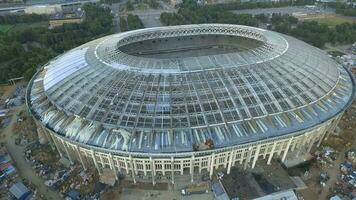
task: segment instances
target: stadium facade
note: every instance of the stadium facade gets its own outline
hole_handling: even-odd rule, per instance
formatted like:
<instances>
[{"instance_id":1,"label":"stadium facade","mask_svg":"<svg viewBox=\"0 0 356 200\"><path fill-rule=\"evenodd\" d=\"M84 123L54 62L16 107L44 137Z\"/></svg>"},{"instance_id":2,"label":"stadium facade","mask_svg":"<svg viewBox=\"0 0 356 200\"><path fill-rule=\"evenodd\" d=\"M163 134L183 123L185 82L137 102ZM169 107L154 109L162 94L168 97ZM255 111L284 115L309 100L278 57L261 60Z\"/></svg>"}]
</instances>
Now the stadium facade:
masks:
<instances>
[{"instance_id":1,"label":"stadium facade","mask_svg":"<svg viewBox=\"0 0 356 200\"><path fill-rule=\"evenodd\" d=\"M351 104L354 94L354 81L348 70L337 64L322 51L292 37L270 31L246 26L215 24L203 24L152 28L132 31L108 36L87 43L57 57L48 63L37 72L29 83L26 98L27 104L38 126L38 133L54 144L60 155L74 162L81 163L85 169L91 166L96 167L100 174L103 168L110 168L115 174L123 173L135 180L149 178L155 184L158 179L166 179L174 183L175 177L185 174L192 175L208 171L211 177L214 170L221 167L226 168L228 174L233 166L240 165L245 168L255 167L257 159L265 159L268 164L273 157L285 160L289 152L303 152L310 151L313 145L317 145L333 131L346 108Z\"/></svg>"}]
</instances>

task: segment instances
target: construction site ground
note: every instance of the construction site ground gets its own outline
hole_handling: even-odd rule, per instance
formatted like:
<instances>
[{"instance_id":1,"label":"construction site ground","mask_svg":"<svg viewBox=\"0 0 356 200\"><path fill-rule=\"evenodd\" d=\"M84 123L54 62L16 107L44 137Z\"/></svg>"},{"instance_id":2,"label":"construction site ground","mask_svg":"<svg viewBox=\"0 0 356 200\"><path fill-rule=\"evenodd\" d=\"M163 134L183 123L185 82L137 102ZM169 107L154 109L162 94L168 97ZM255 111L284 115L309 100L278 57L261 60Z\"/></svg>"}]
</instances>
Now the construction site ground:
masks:
<instances>
[{"instance_id":1,"label":"construction site ground","mask_svg":"<svg viewBox=\"0 0 356 200\"><path fill-rule=\"evenodd\" d=\"M43 180L37 176L34 170L32 170L31 166L25 159L23 155L24 147L22 147L15 145L15 139L17 138L17 134L13 132L13 130L17 121L19 113L25 110L25 104L21 106L11 108L10 112L10 116L11 120L7 127L1 130L0 136L0 142L4 142L6 147L8 151L15 163L16 168L20 176L28 182L36 186L39 197L40 196L46 197L46 199L54 199L52 200L60 199L60 197L57 193L53 191L48 189L44 184ZM10 97L10 96L15 89L15 86L0 86L2 104L4 99L5 100Z\"/></svg>"},{"instance_id":2,"label":"construction site ground","mask_svg":"<svg viewBox=\"0 0 356 200\"><path fill-rule=\"evenodd\" d=\"M356 128L356 103L354 102L350 108L345 112L336 130L336 134L331 134L328 139L323 141L320 148L326 147L324 146L330 147L336 150L336 158L333 162L332 166L327 167L323 167L318 164L316 160L312 161L305 165L299 168L299 174L293 174L302 176L308 188L298 192L303 196L305 200L313 199L324 200L329 199L333 192L335 185L340 179L341 172L340 171L340 164L345 161L345 153L353 147L356 147L356 136L355 132ZM323 188L319 183L320 172L325 172L329 175L329 179ZM308 170L309 172L307 176L303 177L305 170ZM292 172L295 173L296 171Z\"/></svg>"}]
</instances>

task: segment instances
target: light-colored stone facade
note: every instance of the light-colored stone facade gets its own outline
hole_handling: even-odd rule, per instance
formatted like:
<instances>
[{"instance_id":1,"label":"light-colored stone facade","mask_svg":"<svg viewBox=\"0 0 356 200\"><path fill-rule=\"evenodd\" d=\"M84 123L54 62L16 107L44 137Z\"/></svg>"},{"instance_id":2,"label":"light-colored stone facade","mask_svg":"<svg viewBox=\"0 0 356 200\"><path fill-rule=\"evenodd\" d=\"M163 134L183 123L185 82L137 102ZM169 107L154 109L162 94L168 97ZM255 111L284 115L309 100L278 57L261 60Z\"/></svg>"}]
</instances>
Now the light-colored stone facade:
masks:
<instances>
[{"instance_id":1,"label":"light-colored stone facade","mask_svg":"<svg viewBox=\"0 0 356 200\"><path fill-rule=\"evenodd\" d=\"M335 129L342 115L342 113L336 117L311 130L301 133L292 134L260 141L231 147L206 151L200 151L172 154L153 154L129 152L117 152L81 144L71 141L38 124L38 125L46 134L47 138L56 148L61 157L63 156L70 160L71 163L77 162L81 164L84 169L95 167L100 174L103 168L111 168L117 175L121 173L131 177L134 182L146 179L150 179L154 185L158 181L165 180L174 183L175 176L186 174L190 174L193 182L194 175L209 172L211 178L214 170L220 168L225 168L229 175L231 167L239 165L246 169L249 167L254 168L258 159L262 159L266 160L267 164L270 164L273 157L277 157L284 161L288 153L293 151L304 152L309 152L314 145L319 146L322 140L328 137L331 132Z\"/></svg>"}]
</instances>

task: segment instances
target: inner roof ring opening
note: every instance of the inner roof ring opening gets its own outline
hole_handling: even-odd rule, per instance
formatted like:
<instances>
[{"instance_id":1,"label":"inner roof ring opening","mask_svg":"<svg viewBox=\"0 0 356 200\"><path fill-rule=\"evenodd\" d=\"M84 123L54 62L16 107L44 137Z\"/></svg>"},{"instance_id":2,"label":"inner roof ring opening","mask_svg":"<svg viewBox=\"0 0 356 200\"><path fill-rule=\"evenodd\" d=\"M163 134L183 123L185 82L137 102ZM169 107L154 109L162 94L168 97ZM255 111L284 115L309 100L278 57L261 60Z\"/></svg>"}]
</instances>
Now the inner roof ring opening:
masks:
<instances>
[{"instance_id":1,"label":"inner roof ring opening","mask_svg":"<svg viewBox=\"0 0 356 200\"><path fill-rule=\"evenodd\" d=\"M168 74L194 72L251 65L274 59L280 56L286 52L288 48L288 43L282 36L273 32L251 27L232 25L202 24L204 25L189 25L165 27L160 27L131 31L115 35L108 37L95 46L95 55L99 61L108 66L120 70L128 70L148 74ZM229 60L229 62L222 62L225 60Z\"/></svg>"},{"instance_id":2,"label":"inner roof ring opening","mask_svg":"<svg viewBox=\"0 0 356 200\"><path fill-rule=\"evenodd\" d=\"M118 46L118 50L129 55L140 57L152 58L157 59L177 59L189 57L194 57L216 55L222 54L233 53L251 50L260 47L264 44L262 41L257 40L238 36L224 35L217 35L214 34L210 35L202 35L182 36L162 38L145 40L135 42L127 44L122 46Z\"/></svg>"}]
</instances>

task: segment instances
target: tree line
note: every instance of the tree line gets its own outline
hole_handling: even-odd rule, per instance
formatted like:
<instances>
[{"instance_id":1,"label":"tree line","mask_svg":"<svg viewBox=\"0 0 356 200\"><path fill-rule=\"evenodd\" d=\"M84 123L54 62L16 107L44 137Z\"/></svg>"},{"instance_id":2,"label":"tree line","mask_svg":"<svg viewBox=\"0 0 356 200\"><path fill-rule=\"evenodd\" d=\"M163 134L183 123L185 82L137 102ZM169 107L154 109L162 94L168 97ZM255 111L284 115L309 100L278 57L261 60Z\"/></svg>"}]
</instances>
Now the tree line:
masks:
<instances>
[{"instance_id":1,"label":"tree line","mask_svg":"<svg viewBox=\"0 0 356 200\"><path fill-rule=\"evenodd\" d=\"M331 28L324 24L313 21L300 21L296 18L292 16L279 14L272 14L272 16L263 14L253 16L249 14L235 14L218 5L218 6L211 5L207 6L198 5L195 0L184 0L177 13L162 13L160 17L161 22L166 25L196 24L201 23L220 23L237 24L253 26L258 26L263 23L270 24L270 29L293 36L317 47L323 47L327 42L334 43L351 43L356 42L356 24L347 23L338 25L334 28Z\"/></svg>"},{"instance_id":2,"label":"tree line","mask_svg":"<svg viewBox=\"0 0 356 200\"><path fill-rule=\"evenodd\" d=\"M338 14L340 14L346 16L356 16L356 9L352 4L348 4L339 2L332 2L328 4L330 7L335 8L335 12Z\"/></svg>"},{"instance_id":3,"label":"tree line","mask_svg":"<svg viewBox=\"0 0 356 200\"><path fill-rule=\"evenodd\" d=\"M144 28L144 26L142 22L138 16L137 15L129 14L128 14L127 18L123 17L124 16L120 17L120 28L121 32L143 28Z\"/></svg>"},{"instance_id":4,"label":"tree line","mask_svg":"<svg viewBox=\"0 0 356 200\"><path fill-rule=\"evenodd\" d=\"M28 14L27 14L25 15L8 15L0 16L0 24L9 24L26 23L33 22L48 21L49 19L49 15Z\"/></svg>"},{"instance_id":5,"label":"tree line","mask_svg":"<svg viewBox=\"0 0 356 200\"><path fill-rule=\"evenodd\" d=\"M87 4L83 6L86 14L84 21L80 24L65 24L61 27L58 27L50 30L46 27L42 27L34 29L29 26L20 30L12 31L11 30L6 33L0 35L0 69L3 73L0 73L0 82L4 83L9 79L14 77L25 76L26 79L30 79L36 70L36 68L44 64L55 56L91 40L113 33L113 18L109 11L111 10L92 4ZM27 15L23 15L22 19L12 24L23 23ZM27 19L26 23L38 22L38 18L36 16L32 21ZM41 16L40 19L45 19L45 16Z\"/></svg>"}]
</instances>

